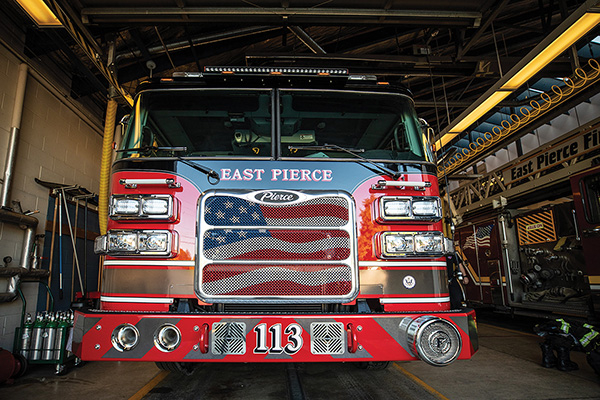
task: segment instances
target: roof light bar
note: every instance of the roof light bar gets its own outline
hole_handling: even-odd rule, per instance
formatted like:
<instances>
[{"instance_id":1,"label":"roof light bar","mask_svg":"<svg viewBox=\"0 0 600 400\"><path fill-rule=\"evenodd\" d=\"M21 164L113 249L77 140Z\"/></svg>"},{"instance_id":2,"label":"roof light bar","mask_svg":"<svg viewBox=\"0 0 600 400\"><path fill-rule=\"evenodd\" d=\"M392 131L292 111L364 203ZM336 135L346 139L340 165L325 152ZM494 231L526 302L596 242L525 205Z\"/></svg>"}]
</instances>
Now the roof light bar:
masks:
<instances>
[{"instance_id":1,"label":"roof light bar","mask_svg":"<svg viewBox=\"0 0 600 400\"><path fill-rule=\"evenodd\" d=\"M319 68L297 67L240 67L218 66L208 66L203 68L205 73L233 73L250 74L295 75L327 75L344 76L348 75L348 70L341 68Z\"/></svg>"}]
</instances>

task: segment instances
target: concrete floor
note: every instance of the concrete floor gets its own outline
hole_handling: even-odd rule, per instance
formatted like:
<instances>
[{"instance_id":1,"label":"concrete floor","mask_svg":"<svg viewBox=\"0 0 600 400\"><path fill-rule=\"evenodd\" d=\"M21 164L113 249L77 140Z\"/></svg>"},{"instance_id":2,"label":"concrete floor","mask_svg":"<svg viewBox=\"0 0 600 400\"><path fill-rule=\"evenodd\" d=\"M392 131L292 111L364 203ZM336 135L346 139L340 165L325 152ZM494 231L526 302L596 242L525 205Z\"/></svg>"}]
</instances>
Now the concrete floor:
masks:
<instances>
[{"instance_id":1,"label":"concrete floor","mask_svg":"<svg viewBox=\"0 0 600 400\"><path fill-rule=\"evenodd\" d=\"M210 364L199 368L189 377L161 372L153 363L88 363L80 367L71 369L65 376L55 376L52 366L35 366L13 384L0 386L0 399L82 399L86 400L117 399L282 399L288 398L287 377L290 368L294 368L303 388L306 399L481 399L491 400L496 399L540 400L553 399L600 399L600 379L587 364L584 353L572 352L571 359L579 364L580 370L571 372L561 372L555 369L545 369L539 365L541 357L538 345L540 338L532 334L479 323L480 348L472 360L458 361L447 367L436 368L421 362L396 362L384 371L369 371L357 369L351 364L321 363L289 364Z\"/></svg>"}]
</instances>

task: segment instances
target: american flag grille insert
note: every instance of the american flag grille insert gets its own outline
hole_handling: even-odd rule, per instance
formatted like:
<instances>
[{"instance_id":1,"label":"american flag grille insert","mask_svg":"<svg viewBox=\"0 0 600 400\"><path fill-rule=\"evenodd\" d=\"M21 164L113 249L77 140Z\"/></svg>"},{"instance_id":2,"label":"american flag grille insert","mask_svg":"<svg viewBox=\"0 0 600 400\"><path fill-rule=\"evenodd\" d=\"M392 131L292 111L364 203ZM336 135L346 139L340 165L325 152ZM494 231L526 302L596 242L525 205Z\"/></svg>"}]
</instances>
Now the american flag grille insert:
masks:
<instances>
[{"instance_id":1,"label":"american flag grille insert","mask_svg":"<svg viewBox=\"0 0 600 400\"><path fill-rule=\"evenodd\" d=\"M349 204L347 200L341 197L329 196L319 197L296 203L267 205L234 196L217 195L207 199L204 206L204 220L207 224L217 226L312 226L339 227L347 224L349 216Z\"/></svg>"},{"instance_id":2,"label":"american flag grille insert","mask_svg":"<svg viewBox=\"0 0 600 400\"><path fill-rule=\"evenodd\" d=\"M204 233L203 245L205 257L214 260L234 260L238 259L249 260L343 260L348 258L350 254L350 238L348 232L341 230L285 230L263 229L212 229Z\"/></svg>"},{"instance_id":3,"label":"american flag grille insert","mask_svg":"<svg viewBox=\"0 0 600 400\"><path fill-rule=\"evenodd\" d=\"M344 340L346 332L342 323L336 322L329 322L325 323L320 322L318 323L311 323L310 327L311 339L311 350L312 354L324 354L328 355L333 354L344 354L344 346L345 340Z\"/></svg>"},{"instance_id":4,"label":"american flag grille insert","mask_svg":"<svg viewBox=\"0 0 600 400\"><path fill-rule=\"evenodd\" d=\"M242 355L246 353L246 344L245 340L246 324L237 322L219 322L212 325L211 336L211 350L212 354L223 355L228 355L233 354Z\"/></svg>"},{"instance_id":5,"label":"american flag grille insert","mask_svg":"<svg viewBox=\"0 0 600 400\"><path fill-rule=\"evenodd\" d=\"M354 203L348 194L341 192L309 191L214 191L204 193L199 206L199 260L195 290L200 300L216 303L233 303L243 301L247 303L287 303L302 304L322 302L348 302L358 294L358 264L357 260ZM284 200L277 202L264 202L268 196Z\"/></svg>"},{"instance_id":6,"label":"american flag grille insert","mask_svg":"<svg viewBox=\"0 0 600 400\"><path fill-rule=\"evenodd\" d=\"M304 296L327 295L346 295L352 291L352 276L350 267L346 265L273 265L247 264L210 264L203 269L202 290L206 294L216 296L222 295L271 296Z\"/></svg>"}]
</instances>

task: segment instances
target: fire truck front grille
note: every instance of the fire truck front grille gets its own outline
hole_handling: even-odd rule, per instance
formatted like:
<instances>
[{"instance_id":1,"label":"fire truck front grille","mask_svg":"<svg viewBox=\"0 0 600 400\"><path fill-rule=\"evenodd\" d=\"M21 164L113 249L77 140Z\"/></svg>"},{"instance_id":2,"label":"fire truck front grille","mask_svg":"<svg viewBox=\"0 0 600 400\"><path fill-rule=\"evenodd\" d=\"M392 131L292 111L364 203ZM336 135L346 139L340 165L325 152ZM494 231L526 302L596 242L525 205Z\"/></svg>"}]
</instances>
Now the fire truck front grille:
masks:
<instances>
[{"instance_id":1,"label":"fire truck front grille","mask_svg":"<svg viewBox=\"0 0 600 400\"><path fill-rule=\"evenodd\" d=\"M262 202L256 199L265 197L267 192L234 191L230 192L212 191L206 193L200 202L199 247L200 261L197 275L196 292L201 300L213 303L243 302L252 303L278 302L283 303L334 303L347 302L355 297L358 290L358 270L356 258L355 220L352 200L348 195L337 193L284 191L279 197L294 199L289 202L273 204Z\"/></svg>"}]
</instances>

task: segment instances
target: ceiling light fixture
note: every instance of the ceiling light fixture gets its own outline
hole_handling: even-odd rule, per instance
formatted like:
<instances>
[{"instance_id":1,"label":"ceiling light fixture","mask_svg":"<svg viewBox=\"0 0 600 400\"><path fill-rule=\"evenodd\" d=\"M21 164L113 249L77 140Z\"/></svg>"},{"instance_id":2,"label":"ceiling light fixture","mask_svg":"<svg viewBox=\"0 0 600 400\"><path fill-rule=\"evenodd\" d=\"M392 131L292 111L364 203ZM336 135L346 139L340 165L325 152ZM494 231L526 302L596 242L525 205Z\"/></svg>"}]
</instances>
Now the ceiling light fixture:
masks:
<instances>
[{"instance_id":1,"label":"ceiling light fixture","mask_svg":"<svg viewBox=\"0 0 600 400\"><path fill-rule=\"evenodd\" d=\"M15 0L21 7L29 16L39 27L59 27L63 25L61 23L48 7L43 0Z\"/></svg>"},{"instance_id":2,"label":"ceiling light fixture","mask_svg":"<svg viewBox=\"0 0 600 400\"><path fill-rule=\"evenodd\" d=\"M468 128L531 78L593 28L600 22L600 14L597 8L600 4L598 0L588 1L562 23L544 40L516 65L501 79L453 122L441 132L440 138L435 142L435 148L439 150Z\"/></svg>"}]
</instances>

